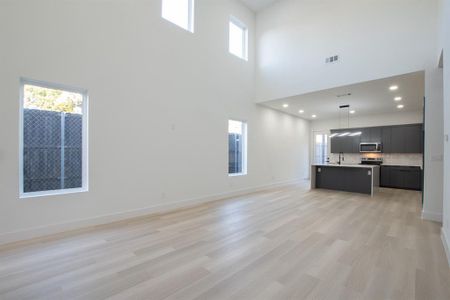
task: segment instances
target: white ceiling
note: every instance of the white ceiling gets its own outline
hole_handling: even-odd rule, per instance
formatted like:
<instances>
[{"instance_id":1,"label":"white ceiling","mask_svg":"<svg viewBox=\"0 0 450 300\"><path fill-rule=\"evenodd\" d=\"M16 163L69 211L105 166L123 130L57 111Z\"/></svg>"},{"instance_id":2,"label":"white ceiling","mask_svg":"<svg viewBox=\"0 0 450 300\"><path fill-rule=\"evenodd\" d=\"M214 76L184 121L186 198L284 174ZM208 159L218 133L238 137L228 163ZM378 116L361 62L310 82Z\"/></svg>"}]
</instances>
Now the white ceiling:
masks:
<instances>
[{"instance_id":1,"label":"white ceiling","mask_svg":"<svg viewBox=\"0 0 450 300\"><path fill-rule=\"evenodd\" d=\"M256 12L261 10L273 3L279 0L241 0L245 5L251 9Z\"/></svg>"},{"instance_id":2,"label":"white ceiling","mask_svg":"<svg viewBox=\"0 0 450 300\"><path fill-rule=\"evenodd\" d=\"M269 101L261 103L262 105L309 120L313 120L312 115L317 115L317 120L330 119L339 118L339 106L349 104L351 109L356 111L355 116L375 114L392 113L402 111L422 111L423 107L424 89L424 73L423 71L403 75L339 87L286 98ZM389 86L396 85L399 87L397 91L390 91ZM402 100L398 102L394 101L395 96L401 96ZM396 106L403 103L404 108L400 110ZM351 96L337 97L337 95L343 95L351 93ZM289 108L284 108L282 104L288 104ZM304 110L303 114L299 114L299 110Z\"/></svg>"}]
</instances>

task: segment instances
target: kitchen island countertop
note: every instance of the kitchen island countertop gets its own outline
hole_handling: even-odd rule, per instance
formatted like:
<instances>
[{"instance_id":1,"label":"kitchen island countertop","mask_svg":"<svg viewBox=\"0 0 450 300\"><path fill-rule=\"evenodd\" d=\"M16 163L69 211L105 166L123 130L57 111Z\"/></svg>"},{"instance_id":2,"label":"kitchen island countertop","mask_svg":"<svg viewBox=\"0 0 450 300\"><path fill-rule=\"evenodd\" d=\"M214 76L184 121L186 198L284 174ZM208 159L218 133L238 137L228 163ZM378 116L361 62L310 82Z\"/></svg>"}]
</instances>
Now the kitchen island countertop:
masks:
<instances>
[{"instance_id":1,"label":"kitchen island countertop","mask_svg":"<svg viewBox=\"0 0 450 300\"><path fill-rule=\"evenodd\" d=\"M341 164L325 163L319 164L315 163L317 164L312 164L312 166L332 167L339 167L358 168L369 168L373 169L374 168L379 167L379 165L373 165L355 164Z\"/></svg>"}]
</instances>

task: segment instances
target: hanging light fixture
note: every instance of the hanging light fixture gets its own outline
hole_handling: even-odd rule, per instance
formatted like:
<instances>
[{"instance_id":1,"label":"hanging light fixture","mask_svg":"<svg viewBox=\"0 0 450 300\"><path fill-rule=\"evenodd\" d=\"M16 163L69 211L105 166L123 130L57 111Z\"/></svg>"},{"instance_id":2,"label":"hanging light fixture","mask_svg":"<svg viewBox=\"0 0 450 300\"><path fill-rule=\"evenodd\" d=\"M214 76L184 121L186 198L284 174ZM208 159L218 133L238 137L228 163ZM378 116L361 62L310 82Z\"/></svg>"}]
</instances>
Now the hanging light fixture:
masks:
<instances>
[{"instance_id":1,"label":"hanging light fixture","mask_svg":"<svg viewBox=\"0 0 450 300\"><path fill-rule=\"evenodd\" d=\"M348 105L340 105L339 107L340 111L339 112L340 124L341 130L343 127L341 121L341 117L342 113L346 114L347 116L347 128L349 128L350 110L350 105L346 104Z\"/></svg>"},{"instance_id":2,"label":"hanging light fixture","mask_svg":"<svg viewBox=\"0 0 450 300\"><path fill-rule=\"evenodd\" d=\"M349 128L350 128L350 114L355 111L350 111L350 105L346 104L348 105L340 105L339 108L339 125L340 129ZM347 131L349 132L338 133L334 133L330 136L331 138L336 137L343 137L348 136L352 137L357 136L362 134L362 132L361 131L355 132ZM345 125L345 121L345 116L347 122Z\"/></svg>"}]
</instances>

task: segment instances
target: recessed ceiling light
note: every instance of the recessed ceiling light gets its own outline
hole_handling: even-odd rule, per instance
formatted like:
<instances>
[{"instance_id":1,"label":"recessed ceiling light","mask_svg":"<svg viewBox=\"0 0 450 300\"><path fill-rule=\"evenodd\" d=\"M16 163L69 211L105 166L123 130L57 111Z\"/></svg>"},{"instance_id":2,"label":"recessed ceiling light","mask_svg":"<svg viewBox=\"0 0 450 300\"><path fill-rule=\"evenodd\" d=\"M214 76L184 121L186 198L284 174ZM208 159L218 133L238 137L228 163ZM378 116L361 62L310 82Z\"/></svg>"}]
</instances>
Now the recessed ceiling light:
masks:
<instances>
[{"instance_id":1,"label":"recessed ceiling light","mask_svg":"<svg viewBox=\"0 0 450 300\"><path fill-rule=\"evenodd\" d=\"M299 110L299 113L302 114L304 113L304 110Z\"/></svg>"},{"instance_id":2,"label":"recessed ceiling light","mask_svg":"<svg viewBox=\"0 0 450 300\"><path fill-rule=\"evenodd\" d=\"M314 114L310 117L315 118L318 116Z\"/></svg>"},{"instance_id":3,"label":"recessed ceiling light","mask_svg":"<svg viewBox=\"0 0 450 300\"><path fill-rule=\"evenodd\" d=\"M402 99L402 97L395 97L394 100L397 101L401 101Z\"/></svg>"},{"instance_id":4,"label":"recessed ceiling light","mask_svg":"<svg viewBox=\"0 0 450 300\"><path fill-rule=\"evenodd\" d=\"M357 112L354 110L349 111L350 114L355 114Z\"/></svg>"},{"instance_id":5,"label":"recessed ceiling light","mask_svg":"<svg viewBox=\"0 0 450 300\"><path fill-rule=\"evenodd\" d=\"M398 90L398 86L397 85L393 85L388 88L392 91Z\"/></svg>"},{"instance_id":6,"label":"recessed ceiling light","mask_svg":"<svg viewBox=\"0 0 450 300\"><path fill-rule=\"evenodd\" d=\"M283 108L288 108L289 106L289 104L283 104Z\"/></svg>"},{"instance_id":7,"label":"recessed ceiling light","mask_svg":"<svg viewBox=\"0 0 450 300\"><path fill-rule=\"evenodd\" d=\"M396 106L398 107L396 108L400 109L404 108L404 105L400 105L402 104Z\"/></svg>"}]
</instances>

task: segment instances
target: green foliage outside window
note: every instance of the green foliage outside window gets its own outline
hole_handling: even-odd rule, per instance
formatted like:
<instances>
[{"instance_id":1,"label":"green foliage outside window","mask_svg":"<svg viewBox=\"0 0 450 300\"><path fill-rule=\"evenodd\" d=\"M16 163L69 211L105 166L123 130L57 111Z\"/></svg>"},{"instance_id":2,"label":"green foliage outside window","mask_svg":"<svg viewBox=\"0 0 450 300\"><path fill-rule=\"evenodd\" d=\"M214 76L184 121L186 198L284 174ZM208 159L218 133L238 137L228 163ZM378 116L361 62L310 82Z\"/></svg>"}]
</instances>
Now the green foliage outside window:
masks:
<instances>
[{"instance_id":1,"label":"green foliage outside window","mask_svg":"<svg viewBox=\"0 0 450 300\"><path fill-rule=\"evenodd\" d=\"M69 113L82 113L82 101L83 99L81 94L74 93L30 85L25 85L24 90L24 108L45 110L49 111L53 111Z\"/></svg>"}]
</instances>

